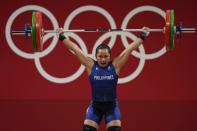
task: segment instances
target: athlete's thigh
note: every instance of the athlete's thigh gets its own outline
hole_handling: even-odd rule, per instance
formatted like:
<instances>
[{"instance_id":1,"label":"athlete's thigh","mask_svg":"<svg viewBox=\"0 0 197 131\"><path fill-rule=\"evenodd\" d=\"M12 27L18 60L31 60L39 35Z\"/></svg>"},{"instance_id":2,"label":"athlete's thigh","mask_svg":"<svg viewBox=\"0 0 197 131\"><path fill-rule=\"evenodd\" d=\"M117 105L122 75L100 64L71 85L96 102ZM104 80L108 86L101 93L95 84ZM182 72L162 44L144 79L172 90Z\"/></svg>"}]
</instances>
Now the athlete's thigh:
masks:
<instances>
[{"instance_id":1,"label":"athlete's thigh","mask_svg":"<svg viewBox=\"0 0 197 131\"><path fill-rule=\"evenodd\" d=\"M106 111L105 118L105 122L107 123L111 123L109 122L114 121L116 124L118 122L119 123L121 119L121 115L118 103L118 102L116 99L115 105L113 111L107 112Z\"/></svg>"},{"instance_id":2,"label":"athlete's thigh","mask_svg":"<svg viewBox=\"0 0 197 131\"><path fill-rule=\"evenodd\" d=\"M87 108L86 115L86 120L90 120L95 122L99 125L102 119L102 114L98 113L95 113L93 106L93 104L91 100L89 107Z\"/></svg>"}]
</instances>

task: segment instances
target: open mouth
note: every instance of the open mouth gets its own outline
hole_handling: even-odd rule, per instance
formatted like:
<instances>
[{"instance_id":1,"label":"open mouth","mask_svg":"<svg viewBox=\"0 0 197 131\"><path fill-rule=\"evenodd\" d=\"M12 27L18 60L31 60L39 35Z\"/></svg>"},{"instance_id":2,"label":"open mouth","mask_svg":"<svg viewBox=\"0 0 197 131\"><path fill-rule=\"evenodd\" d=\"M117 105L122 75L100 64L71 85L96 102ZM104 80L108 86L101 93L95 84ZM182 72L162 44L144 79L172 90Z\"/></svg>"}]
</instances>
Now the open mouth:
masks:
<instances>
[{"instance_id":1,"label":"open mouth","mask_svg":"<svg viewBox=\"0 0 197 131\"><path fill-rule=\"evenodd\" d=\"M103 66L104 66L108 63L99 63Z\"/></svg>"}]
</instances>

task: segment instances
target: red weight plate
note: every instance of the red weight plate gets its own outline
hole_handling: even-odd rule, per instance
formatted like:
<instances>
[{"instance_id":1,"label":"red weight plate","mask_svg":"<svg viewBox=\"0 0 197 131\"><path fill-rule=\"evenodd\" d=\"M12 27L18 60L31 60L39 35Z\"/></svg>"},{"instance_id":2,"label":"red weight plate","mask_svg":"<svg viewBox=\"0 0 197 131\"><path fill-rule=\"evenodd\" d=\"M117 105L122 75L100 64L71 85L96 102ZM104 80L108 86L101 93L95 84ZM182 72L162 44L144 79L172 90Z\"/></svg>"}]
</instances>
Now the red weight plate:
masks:
<instances>
[{"instance_id":1,"label":"red weight plate","mask_svg":"<svg viewBox=\"0 0 197 131\"><path fill-rule=\"evenodd\" d=\"M166 21L164 29L165 36L165 40L166 50L169 51L170 49L170 35L171 31L169 30L171 30L170 25L170 10L167 10L166 13Z\"/></svg>"},{"instance_id":2,"label":"red weight plate","mask_svg":"<svg viewBox=\"0 0 197 131\"><path fill-rule=\"evenodd\" d=\"M42 13L40 12L36 12L36 44L39 52L40 50L40 53L43 49L43 37L44 33L42 32L44 31L43 28L42 17Z\"/></svg>"}]
</instances>

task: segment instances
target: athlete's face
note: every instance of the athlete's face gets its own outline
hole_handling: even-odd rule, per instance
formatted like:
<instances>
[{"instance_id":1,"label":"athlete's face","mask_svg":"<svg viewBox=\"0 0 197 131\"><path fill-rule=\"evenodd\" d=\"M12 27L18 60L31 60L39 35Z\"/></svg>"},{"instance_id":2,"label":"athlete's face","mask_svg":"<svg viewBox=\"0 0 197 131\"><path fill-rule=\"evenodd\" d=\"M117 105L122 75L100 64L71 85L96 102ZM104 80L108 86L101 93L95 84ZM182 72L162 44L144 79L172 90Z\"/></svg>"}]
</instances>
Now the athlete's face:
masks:
<instances>
[{"instance_id":1,"label":"athlete's face","mask_svg":"<svg viewBox=\"0 0 197 131\"><path fill-rule=\"evenodd\" d=\"M108 50L109 49L99 49L96 55L97 63L98 61L99 66L104 67L106 67L110 61L110 54Z\"/></svg>"}]
</instances>

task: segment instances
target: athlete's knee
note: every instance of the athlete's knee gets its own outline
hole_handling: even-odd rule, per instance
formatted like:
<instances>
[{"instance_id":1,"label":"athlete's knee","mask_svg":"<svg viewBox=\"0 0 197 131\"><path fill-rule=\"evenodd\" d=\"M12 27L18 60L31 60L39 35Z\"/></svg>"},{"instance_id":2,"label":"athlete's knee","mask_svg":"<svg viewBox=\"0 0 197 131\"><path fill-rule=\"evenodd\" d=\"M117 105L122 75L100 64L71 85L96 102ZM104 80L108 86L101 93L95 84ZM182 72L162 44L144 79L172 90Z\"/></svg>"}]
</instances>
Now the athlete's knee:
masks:
<instances>
[{"instance_id":1,"label":"athlete's knee","mask_svg":"<svg viewBox=\"0 0 197 131\"><path fill-rule=\"evenodd\" d=\"M84 125L83 127L83 131L96 131L98 130L94 127L89 125Z\"/></svg>"},{"instance_id":2,"label":"athlete's knee","mask_svg":"<svg viewBox=\"0 0 197 131\"><path fill-rule=\"evenodd\" d=\"M121 131L121 127L119 126L112 126L108 128L108 131Z\"/></svg>"}]
</instances>

